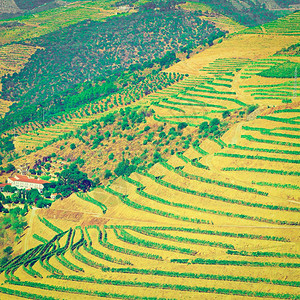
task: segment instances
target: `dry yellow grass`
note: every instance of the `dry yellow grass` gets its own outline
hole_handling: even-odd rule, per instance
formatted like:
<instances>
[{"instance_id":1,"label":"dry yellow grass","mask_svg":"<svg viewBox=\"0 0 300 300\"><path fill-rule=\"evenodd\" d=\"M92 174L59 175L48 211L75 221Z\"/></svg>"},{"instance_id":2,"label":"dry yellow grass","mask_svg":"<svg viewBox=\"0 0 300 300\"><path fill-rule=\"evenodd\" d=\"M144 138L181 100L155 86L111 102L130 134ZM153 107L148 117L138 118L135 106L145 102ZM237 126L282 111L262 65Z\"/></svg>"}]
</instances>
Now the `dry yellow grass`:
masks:
<instances>
[{"instance_id":1,"label":"dry yellow grass","mask_svg":"<svg viewBox=\"0 0 300 300\"><path fill-rule=\"evenodd\" d=\"M267 57L273 54L283 48L294 44L298 41L298 37L294 36L277 36L249 35L238 34L230 37L219 44L217 44L194 56L191 59L180 62L167 70L170 72L176 72L185 74L198 75L200 69L219 58L247 58L252 60L256 60Z\"/></svg>"}]
</instances>

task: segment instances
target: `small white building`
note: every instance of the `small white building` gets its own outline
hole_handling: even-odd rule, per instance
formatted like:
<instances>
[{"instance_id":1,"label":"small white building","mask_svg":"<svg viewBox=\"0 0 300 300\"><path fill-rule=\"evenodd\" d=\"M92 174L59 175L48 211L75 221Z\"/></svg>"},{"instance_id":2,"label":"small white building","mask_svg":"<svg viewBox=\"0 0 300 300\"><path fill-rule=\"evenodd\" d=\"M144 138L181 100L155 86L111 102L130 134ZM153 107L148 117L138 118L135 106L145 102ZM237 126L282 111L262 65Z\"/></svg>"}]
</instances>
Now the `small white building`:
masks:
<instances>
[{"instance_id":1,"label":"small white building","mask_svg":"<svg viewBox=\"0 0 300 300\"><path fill-rule=\"evenodd\" d=\"M41 193L43 190L45 182L46 183L50 183L49 181L38 179L31 178L25 175L20 175L18 174L13 177L8 178L7 183L10 184L12 185L10 186L14 186L19 189L25 189L27 190L32 189L36 189Z\"/></svg>"}]
</instances>

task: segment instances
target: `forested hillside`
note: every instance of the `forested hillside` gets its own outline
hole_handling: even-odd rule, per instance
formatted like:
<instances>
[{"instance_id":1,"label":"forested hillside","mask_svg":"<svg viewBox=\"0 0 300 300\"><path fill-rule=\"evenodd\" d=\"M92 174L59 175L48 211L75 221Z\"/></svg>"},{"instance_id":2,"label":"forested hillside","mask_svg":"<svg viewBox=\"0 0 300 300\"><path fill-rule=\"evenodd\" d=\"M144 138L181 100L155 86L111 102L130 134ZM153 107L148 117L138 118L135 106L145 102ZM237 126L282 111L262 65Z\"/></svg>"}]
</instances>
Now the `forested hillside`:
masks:
<instances>
[{"instance_id":1,"label":"forested hillside","mask_svg":"<svg viewBox=\"0 0 300 300\"><path fill-rule=\"evenodd\" d=\"M32 119L34 108L40 105L54 112L65 109L65 107L73 108L69 102L70 96L81 92L82 83L87 80L101 84L108 81L112 74L118 75L132 65L152 66L151 61L161 58L171 52L175 53L194 48L200 45L211 45L216 38L224 36L224 32L208 22L201 19L201 13L196 11L174 10L167 11L150 9L123 17L114 17L105 22L97 22L88 20L27 42L28 44L41 47L31 58L23 70L19 74L8 75L2 79L2 98L13 101L18 101L13 106L12 112L4 119L0 131L7 126L6 120L11 120L13 116L22 110L22 118L15 118L19 123ZM30 104L30 111L26 110Z\"/></svg>"},{"instance_id":2,"label":"forested hillside","mask_svg":"<svg viewBox=\"0 0 300 300\"><path fill-rule=\"evenodd\" d=\"M275 1L280 5L277 10L270 10L267 5L266 5L268 1L261 0L263 1L244 0L240 1L220 0L191 0L197 2L202 2L212 6L214 10L231 17L242 24L248 26L253 26L265 23L274 20L283 15L283 13L280 9L288 6L288 4L295 4L299 2L293 0L289 1Z\"/></svg>"}]
</instances>

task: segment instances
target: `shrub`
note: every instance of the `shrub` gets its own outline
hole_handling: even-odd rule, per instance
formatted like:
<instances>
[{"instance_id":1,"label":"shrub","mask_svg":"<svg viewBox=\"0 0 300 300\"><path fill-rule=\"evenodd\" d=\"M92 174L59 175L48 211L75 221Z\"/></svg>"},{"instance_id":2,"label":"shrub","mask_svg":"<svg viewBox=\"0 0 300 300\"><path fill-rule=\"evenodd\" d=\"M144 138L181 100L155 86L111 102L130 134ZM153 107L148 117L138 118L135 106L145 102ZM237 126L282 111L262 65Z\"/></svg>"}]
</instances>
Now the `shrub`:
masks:
<instances>
[{"instance_id":1,"label":"shrub","mask_svg":"<svg viewBox=\"0 0 300 300\"><path fill-rule=\"evenodd\" d=\"M215 118L211 120L209 125L211 126L209 127L212 127L220 124L220 120L217 118Z\"/></svg>"},{"instance_id":2,"label":"shrub","mask_svg":"<svg viewBox=\"0 0 300 300\"><path fill-rule=\"evenodd\" d=\"M76 146L73 142L71 145L70 143L70 149L73 150L77 147Z\"/></svg>"},{"instance_id":3,"label":"shrub","mask_svg":"<svg viewBox=\"0 0 300 300\"><path fill-rule=\"evenodd\" d=\"M187 127L189 125L185 122L181 122L179 123L177 128L179 129L177 130L181 130Z\"/></svg>"},{"instance_id":4,"label":"shrub","mask_svg":"<svg viewBox=\"0 0 300 300\"><path fill-rule=\"evenodd\" d=\"M230 116L230 111L227 110L223 112L222 115L223 119L224 119Z\"/></svg>"},{"instance_id":5,"label":"shrub","mask_svg":"<svg viewBox=\"0 0 300 300\"><path fill-rule=\"evenodd\" d=\"M246 113L249 114L251 113L258 108L258 105L252 105L248 107Z\"/></svg>"},{"instance_id":6,"label":"shrub","mask_svg":"<svg viewBox=\"0 0 300 300\"><path fill-rule=\"evenodd\" d=\"M104 178L107 179L111 177L112 176L112 172L110 170L106 169L105 171Z\"/></svg>"}]
</instances>

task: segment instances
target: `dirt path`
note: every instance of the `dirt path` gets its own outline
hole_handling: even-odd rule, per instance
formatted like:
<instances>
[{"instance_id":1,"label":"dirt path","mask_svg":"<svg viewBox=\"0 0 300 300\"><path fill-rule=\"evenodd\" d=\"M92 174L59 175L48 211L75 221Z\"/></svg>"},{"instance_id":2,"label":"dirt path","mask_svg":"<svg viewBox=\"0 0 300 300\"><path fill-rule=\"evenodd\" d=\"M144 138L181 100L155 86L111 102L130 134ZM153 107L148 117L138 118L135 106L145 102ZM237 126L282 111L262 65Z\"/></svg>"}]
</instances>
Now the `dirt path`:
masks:
<instances>
[{"instance_id":1,"label":"dirt path","mask_svg":"<svg viewBox=\"0 0 300 300\"><path fill-rule=\"evenodd\" d=\"M231 144L237 144L241 136L241 134L242 126L243 126L245 122L240 122L237 126L235 130L234 136L233 136L231 140Z\"/></svg>"},{"instance_id":2,"label":"dirt path","mask_svg":"<svg viewBox=\"0 0 300 300\"><path fill-rule=\"evenodd\" d=\"M28 250L29 248L28 243L30 242L28 241L31 236L32 228L33 221L36 213L37 208L35 207L32 208L32 209L30 218L28 222L28 226L29 228L26 234L24 244L24 252Z\"/></svg>"},{"instance_id":3,"label":"dirt path","mask_svg":"<svg viewBox=\"0 0 300 300\"><path fill-rule=\"evenodd\" d=\"M299 227L300 229L300 226L284 226L284 227L279 225L277 226L267 226L261 225L263 226L247 225L243 225L223 224L210 224L210 226L221 227L229 227L250 228L255 228L276 229L294 229ZM93 213L78 211L74 210L60 209L55 209L59 211L78 212L100 218L112 220L124 221L125 219L121 218L116 218L107 216L107 217L102 214ZM170 226L178 226L178 222L173 224L169 222L165 222L150 220L142 220L130 219L126 218L126 222L127 221L130 221L144 223L151 223L149 222L160 224L164 224Z\"/></svg>"}]
</instances>

